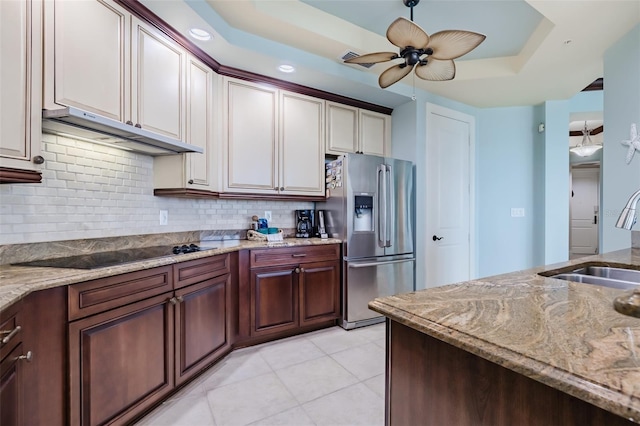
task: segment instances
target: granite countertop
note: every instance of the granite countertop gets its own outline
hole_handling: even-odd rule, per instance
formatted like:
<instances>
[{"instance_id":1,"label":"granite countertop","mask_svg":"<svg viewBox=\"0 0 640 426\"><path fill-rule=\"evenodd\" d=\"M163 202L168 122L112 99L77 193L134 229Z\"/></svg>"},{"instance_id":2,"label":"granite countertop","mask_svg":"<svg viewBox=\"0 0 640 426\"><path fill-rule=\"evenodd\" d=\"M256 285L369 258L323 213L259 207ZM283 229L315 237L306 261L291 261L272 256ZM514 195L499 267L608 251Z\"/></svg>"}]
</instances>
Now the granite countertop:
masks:
<instances>
[{"instance_id":1,"label":"granite countertop","mask_svg":"<svg viewBox=\"0 0 640 426\"><path fill-rule=\"evenodd\" d=\"M562 268L587 262L607 262L631 265L640 270L640 249L636 248L583 258L563 263L377 299L370 303L369 307L391 319L595 405L636 422L640 422L640 319L620 314L613 309L613 299L630 291L541 277L539 272Z\"/></svg>"},{"instance_id":2,"label":"granite countertop","mask_svg":"<svg viewBox=\"0 0 640 426\"><path fill-rule=\"evenodd\" d=\"M342 243L339 239L330 239L311 238L307 239L285 238L283 242L269 243L260 241L238 240L225 240L200 242L207 245L218 247L216 249L177 255L168 256L128 263L120 265L93 269L80 269L22 266L0 265L0 310L4 309L34 291L86 281L146 269L188 261L244 249L267 248L277 248L316 245Z\"/></svg>"}]
</instances>

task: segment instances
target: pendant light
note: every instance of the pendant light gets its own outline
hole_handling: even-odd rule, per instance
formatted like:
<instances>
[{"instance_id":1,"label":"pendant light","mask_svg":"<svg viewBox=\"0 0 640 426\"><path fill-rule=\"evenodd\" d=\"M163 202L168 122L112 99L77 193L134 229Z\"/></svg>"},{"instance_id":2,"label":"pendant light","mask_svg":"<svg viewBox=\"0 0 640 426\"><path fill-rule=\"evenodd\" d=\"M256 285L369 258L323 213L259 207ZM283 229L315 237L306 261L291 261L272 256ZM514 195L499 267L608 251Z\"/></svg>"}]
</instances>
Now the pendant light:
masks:
<instances>
[{"instance_id":1,"label":"pendant light","mask_svg":"<svg viewBox=\"0 0 640 426\"><path fill-rule=\"evenodd\" d=\"M584 157L593 155L597 151L602 148L602 144L596 144L591 140L590 135L590 131L587 126L587 122L585 121L584 129L582 130L583 136L582 140L579 144L569 150L579 156Z\"/></svg>"}]
</instances>

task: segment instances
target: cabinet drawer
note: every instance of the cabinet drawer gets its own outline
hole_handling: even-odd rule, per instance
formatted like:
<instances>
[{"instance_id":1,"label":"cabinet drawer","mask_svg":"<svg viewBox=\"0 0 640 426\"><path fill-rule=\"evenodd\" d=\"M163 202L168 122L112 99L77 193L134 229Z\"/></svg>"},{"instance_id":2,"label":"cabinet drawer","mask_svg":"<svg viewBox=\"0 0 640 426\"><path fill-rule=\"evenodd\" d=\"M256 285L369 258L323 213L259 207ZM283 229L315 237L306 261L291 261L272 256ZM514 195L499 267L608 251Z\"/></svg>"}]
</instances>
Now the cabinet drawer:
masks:
<instances>
[{"instance_id":1,"label":"cabinet drawer","mask_svg":"<svg viewBox=\"0 0 640 426\"><path fill-rule=\"evenodd\" d=\"M22 322L21 313L22 299L11 306L4 311L0 313L0 360L4 359L6 355L22 341L22 336L23 332L22 328L24 325Z\"/></svg>"},{"instance_id":2,"label":"cabinet drawer","mask_svg":"<svg viewBox=\"0 0 640 426\"><path fill-rule=\"evenodd\" d=\"M128 304L172 290L172 266L163 267L140 271L86 282L69 286L68 294L69 306L69 320L74 320Z\"/></svg>"},{"instance_id":3,"label":"cabinet drawer","mask_svg":"<svg viewBox=\"0 0 640 426\"><path fill-rule=\"evenodd\" d=\"M297 264L312 261L334 260L339 259L339 244L329 244L327 245L310 246L302 247L278 248L251 250L250 259L250 268L267 266Z\"/></svg>"},{"instance_id":4,"label":"cabinet drawer","mask_svg":"<svg viewBox=\"0 0 640 426\"><path fill-rule=\"evenodd\" d=\"M195 260L174 265L175 283L175 289L179 288L219 276L230 273L230 258L229 254L223 254Z\"/></svg>"}]
</instances>

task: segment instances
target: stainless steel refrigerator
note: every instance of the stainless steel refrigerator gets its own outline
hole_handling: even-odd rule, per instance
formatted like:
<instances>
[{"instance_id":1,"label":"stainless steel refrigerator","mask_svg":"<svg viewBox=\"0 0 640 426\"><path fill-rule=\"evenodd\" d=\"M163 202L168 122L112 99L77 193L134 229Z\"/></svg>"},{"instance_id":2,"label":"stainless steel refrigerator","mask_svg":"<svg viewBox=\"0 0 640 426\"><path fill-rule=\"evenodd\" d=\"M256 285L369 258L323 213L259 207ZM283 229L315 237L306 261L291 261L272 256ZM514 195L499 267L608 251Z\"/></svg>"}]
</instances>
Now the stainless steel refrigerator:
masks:
<instances>
[{"instance_id":1,"label":"stainless steel refrigerator","mask_svg":"<svg viewBox=\"0 0 640 426\"><path fill-rule=\"evenodd\" d=\"M343 260L341 325L346 330L383 321L383 317L368 308L368 302L378 297L413 291L415 287L414 280L415 265L414 242L415 216L415 191L413 162L360 154L346 154L327 164L327 188L329 196L326 201L316 204L317 210L325 210L325 225L328 236L343 239Z\"/></svg>"}]
</instances>

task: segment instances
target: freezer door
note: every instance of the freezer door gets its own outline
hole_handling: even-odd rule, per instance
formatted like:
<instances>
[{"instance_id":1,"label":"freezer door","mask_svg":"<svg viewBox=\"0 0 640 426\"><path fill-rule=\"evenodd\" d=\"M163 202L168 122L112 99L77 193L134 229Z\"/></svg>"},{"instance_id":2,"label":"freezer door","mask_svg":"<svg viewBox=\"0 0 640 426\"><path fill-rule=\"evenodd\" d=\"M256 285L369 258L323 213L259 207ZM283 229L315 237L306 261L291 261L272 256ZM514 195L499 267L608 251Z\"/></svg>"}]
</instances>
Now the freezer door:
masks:
<instances>
[{"instance_id":1,"label":"freezer door","mask_svg":"<svg viewBox=\"0 0 640 426\"><path fill-rule=\"evenodd\" d=\"M412 162L387 158L385 161L389 175L387 193L387 197L389 201L387 217L387 229L385 255L391 255L408 254L414 252L415 206L414 181L414 171Z\"/></svg>"},{"instance_id":2,"label":"freezer door","mask_svg":"<svg viewBox=\"0 0 640 426\"><path fill-rule=\"evenodd\" d=\"M378 313L368 309L368 303L375 298L414 291L414 264L415 258L410 258L389 258L371 259L356 261L348 261L344 262L343 287L342 326L347 329L371 323L374 318L382 318Z\"/></svg>"},{"instance_id":3,"label":"freezer door","mask_svg":"<svg viewBox=\"0 0 640 426\"><path fill-rule=\"evenodd\" d=\"M361 258L385 255L384 247L380 242L380 213L379 209L380 203L378 188L380 181L383 177L380 171L384 161L383 157L358 154L347 154L344 159L344 165L346 173L346 218L347 240L345 246L344 256L351 258ZM371 226L362 226L357 223L364 218ZM367 203L372 209L361 209L360 203Z\"/></svg>"}]
</instances>

